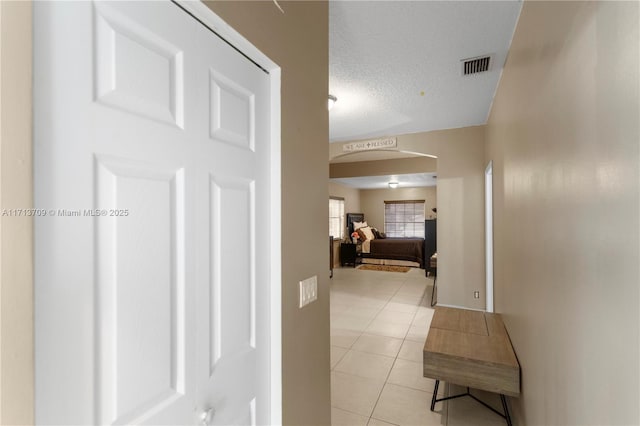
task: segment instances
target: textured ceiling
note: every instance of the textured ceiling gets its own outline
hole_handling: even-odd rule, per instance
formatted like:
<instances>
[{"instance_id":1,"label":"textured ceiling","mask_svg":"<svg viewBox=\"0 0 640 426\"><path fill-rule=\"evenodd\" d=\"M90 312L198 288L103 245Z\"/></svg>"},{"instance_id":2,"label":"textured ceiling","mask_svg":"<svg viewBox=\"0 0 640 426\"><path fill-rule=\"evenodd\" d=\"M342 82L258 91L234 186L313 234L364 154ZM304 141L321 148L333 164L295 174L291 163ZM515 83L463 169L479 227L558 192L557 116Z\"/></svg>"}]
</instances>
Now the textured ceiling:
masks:
<instances>
[{"instance_id":1,"label":"textured ceiling","mask_svg":"<svg viewBox=\"0 0 640 426\"><path fill-rule=\"evenodd\" d=\"M520 1L330 1L330 93L337 97L338 101L330 112L330 141L334 142L485 124L521 8ZM487 54L493 55L491 71L462 77L460 60Z\"/></svg>"}]
</instances>

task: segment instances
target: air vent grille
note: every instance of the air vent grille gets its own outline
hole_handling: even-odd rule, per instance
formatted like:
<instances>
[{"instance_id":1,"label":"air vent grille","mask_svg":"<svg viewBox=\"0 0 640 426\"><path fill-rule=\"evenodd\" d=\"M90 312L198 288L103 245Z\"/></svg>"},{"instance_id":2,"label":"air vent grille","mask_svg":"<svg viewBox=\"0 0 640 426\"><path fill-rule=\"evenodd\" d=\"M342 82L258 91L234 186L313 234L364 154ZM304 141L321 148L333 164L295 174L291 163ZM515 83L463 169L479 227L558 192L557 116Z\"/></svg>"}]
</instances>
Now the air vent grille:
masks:
<instances>
[{"instance_id":1,"label":"air vent grille","mask_svg":"<svg viewBox=\"0 0 640 426\"><path fill-rule=\"evenodd\" d=\"M463 75L468 75L475 74L487 71L490 69L491 61L491 56L483 56L481 57L473 58L462 60L462 71Z\"/></svg>"}]
</instances>

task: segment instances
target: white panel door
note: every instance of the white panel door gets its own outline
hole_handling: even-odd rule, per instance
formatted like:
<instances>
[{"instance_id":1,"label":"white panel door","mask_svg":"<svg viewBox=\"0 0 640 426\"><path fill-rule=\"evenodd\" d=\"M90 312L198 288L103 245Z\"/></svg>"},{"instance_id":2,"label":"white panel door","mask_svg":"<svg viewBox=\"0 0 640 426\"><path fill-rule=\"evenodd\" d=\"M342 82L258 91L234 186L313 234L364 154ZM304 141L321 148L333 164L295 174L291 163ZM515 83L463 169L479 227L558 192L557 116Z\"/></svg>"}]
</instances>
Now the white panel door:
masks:
<instances>
[{"instance_id":1,"label":"white panel door","mask_svg":"<svg viewBox=\"0 0 640 426\"><path fill-rule=\"evenodd\" d=\"M36 219L36 421L40 424L198 424L269 424L270 415L270 202L270 77L171 2L36 2L34 6L35 204L44 213Z\"/></svg>"}]
</instances>

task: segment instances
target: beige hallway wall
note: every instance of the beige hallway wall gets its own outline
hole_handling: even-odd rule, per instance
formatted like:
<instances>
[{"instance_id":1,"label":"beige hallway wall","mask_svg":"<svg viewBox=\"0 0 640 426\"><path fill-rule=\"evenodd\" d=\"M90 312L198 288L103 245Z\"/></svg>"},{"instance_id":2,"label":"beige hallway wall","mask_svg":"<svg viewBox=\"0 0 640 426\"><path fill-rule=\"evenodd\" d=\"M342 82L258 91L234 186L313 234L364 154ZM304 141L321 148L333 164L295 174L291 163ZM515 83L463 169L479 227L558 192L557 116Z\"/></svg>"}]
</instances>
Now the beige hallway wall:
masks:
<instances>
[{"instance_id":1,"label":"beige hallway wall","mask_svg":"<svg viewBox=\"0 0 640 426\"><path fill-rule=\"evenodd\" d=\"M639 121L639 2L538 2L524 4L487 127L487 159L494 160L495 261L495 308L502 312L522 368L522 396L514 402L522 424L535 425L639 425L639 307L639 190Z\"/></svg>"},{"instance_id":2,"label":"beige hallway wall","mask_svg":"<svg viewBox=\"0 0 640 426\"><path fill-rule=\"evenodd\" d=\"M328 90L328 3L324 1L280 1L284 14L270 1L216 1L206 3L229 24L282 68L282 107L281 111L282 149L282 258L283 420L286 425L330 425L329 284L329 252L325 243L300 245L300 233L304 232L304 241L328 241L328 142L328 112L326 107ZM318 276L318 300L302 309L298 308L298 282L314 275Z\"/></svg>"},{"instance_id":3,"label":"beige hallway wall","mask_svg":"<svg viewBox=\"0 0 640 426\"><path fill-rule=\"evenodd\" d=\"M352 177L365 176L377 176L399 174L424 173L435 172L437 169L437 159L429 157L417 157L413 158L393 159L386 160L364 161L330 164L330 178Z\"/></svg>"},{"instance_id":4,"label":"beige hallway wall","mask_svg":"<svg viewBox=\"0 0 640 426\"><path fill-rule=\"evenodd\" d=\"M8 425L33 424L34 377L33 366L33 222L31 217L2 215L0 219L0 424ZM28 209L32 207L32 83L32 7L30 2L16 2L0 1L0 209Z\"/></svg>"}]
</instances>

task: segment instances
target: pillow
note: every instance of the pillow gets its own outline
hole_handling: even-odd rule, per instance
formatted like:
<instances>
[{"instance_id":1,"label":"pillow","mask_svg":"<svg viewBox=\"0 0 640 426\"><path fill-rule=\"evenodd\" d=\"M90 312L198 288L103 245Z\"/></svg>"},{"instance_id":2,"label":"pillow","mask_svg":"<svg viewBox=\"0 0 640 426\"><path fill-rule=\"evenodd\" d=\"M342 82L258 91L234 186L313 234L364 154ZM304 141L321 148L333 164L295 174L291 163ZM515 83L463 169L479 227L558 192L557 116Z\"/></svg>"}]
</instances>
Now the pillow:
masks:
<instances>
[{"instance_id":1,"label":"pillow","mask_svg":"<svg viewBox=\"0 0 640 426\"><path fill-rule=\"evenodd\" d=\"M370 227L366 226L368 227L363 227L358 230L361 231L365 234L366 240L371 240L375 239L375 237Z\"/></svg>"},{"instance_id":2,"label":"pillow","mask_svg":"<svg viewBox=\"0 0 640 426\"><path fill-rule=\"evenodd\" d=\"M353 221L353 227L354 231L359 229L363 227L367 227L368 225L366 221L360 222Z\"/></svg>"},{"instance_id":3,"label":"pillow","mask_svg":"<svg viewBox=\"0 0 640 426\"><path fill-rule=\"evenodd\" d=\"M372 227L371 229L376 239L379 239L380 237L380 233L377 229L377 228Z\"/></svg>"}]
</instances>

